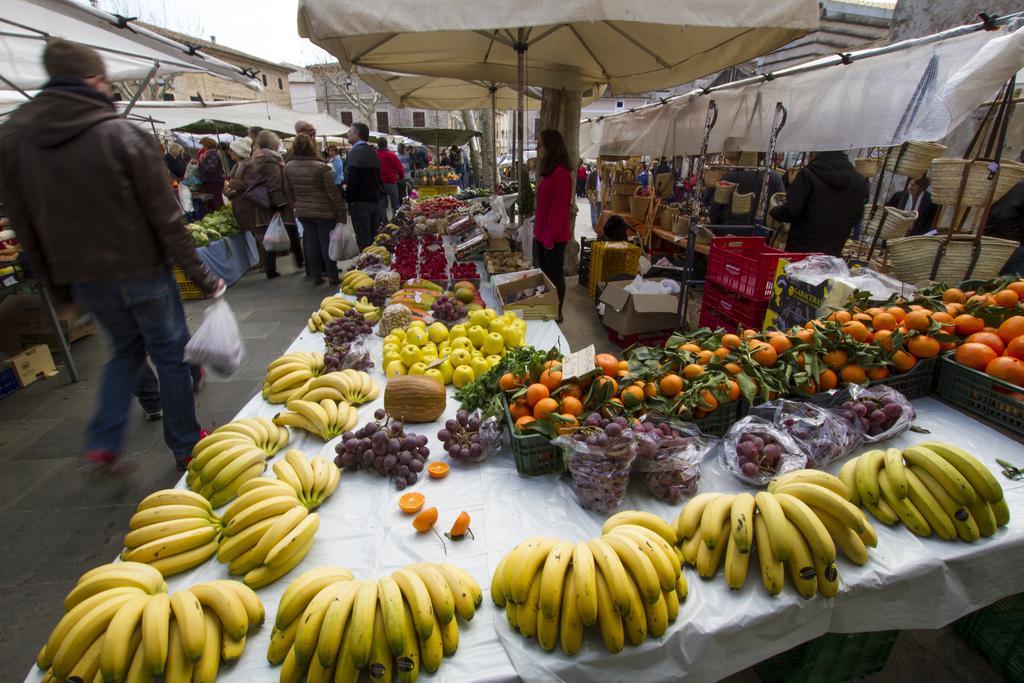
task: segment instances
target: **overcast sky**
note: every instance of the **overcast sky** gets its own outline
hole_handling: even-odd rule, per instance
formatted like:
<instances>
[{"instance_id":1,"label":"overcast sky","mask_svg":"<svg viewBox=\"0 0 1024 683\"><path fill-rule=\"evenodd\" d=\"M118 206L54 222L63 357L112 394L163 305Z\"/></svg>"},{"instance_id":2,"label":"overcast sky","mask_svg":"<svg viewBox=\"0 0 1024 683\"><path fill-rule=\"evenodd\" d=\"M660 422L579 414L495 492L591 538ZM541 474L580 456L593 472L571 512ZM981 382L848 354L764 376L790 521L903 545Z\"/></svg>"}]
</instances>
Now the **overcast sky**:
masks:
<instances>
[{"instance_id":1,"label":"overcast sky","mask_svg":"<svg viewBox=\"0 0 1024 683\"><path fill-rule=\"evenodd\" d=\"M307 40L298 36L296 25L298 0L99 0L100 9L129 16L177 31L209 40L211 35L216 37L216 42L276 62L283 61L299 65L321 62L334 59Z\"/></svg>"}]
</instances>

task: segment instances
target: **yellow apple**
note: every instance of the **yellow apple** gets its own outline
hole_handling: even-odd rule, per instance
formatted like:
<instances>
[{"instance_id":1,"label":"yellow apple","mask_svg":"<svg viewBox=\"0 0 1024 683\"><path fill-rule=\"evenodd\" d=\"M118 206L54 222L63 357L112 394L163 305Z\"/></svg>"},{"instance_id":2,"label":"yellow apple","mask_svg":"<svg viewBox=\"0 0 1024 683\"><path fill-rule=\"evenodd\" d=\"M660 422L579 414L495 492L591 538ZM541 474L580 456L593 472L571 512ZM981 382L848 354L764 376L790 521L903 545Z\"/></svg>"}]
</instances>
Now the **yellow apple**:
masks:
<instances>
[{"instance_id":1,"label":"yellow apple","mask_svg":"<svg viewBox=\"0 0 1024 683\"><path fill-rule=\"evenodd\" d=\"M424 351L431 350L436 352L438 347L436 343L432 341L426 341L420 348Z\"/></svg>"},{"instance_id":2,"label":"yellow apple","mask_svg":"<svg viewBox=\"0 0 1024 683\"><path fill-rule=\"evenodd\" d=\"M487 333L487 331L482 327L478 325L473 325L467 329L467 337L472 342L473 346L478 348L482 346Z\"/></svg>"},{"instance_id":3,"label":"yellow apple","mask_svg":"<svg viewBox=\"0 0 1024 683\"><path fill-rule=\"evenodd\" d=\"M472 341L466 337L461 337L452 340L450 346L450 351L453 351L457 349L463 349L469 351L474 348Z\"/></svg>"},{"instance_id":4,"label":"yellow apple","mask_svg":"<svg viewBox=\"0 0 1024 683\"><path fill-rule=\"evenodd\" d=\"M389 378L407 374L406 366L400 361L393 361L385 368L385 375Z\"/></svg>"},{"instance_id":5,"label":"yellow apple","mask_svg":"<svg viewBox=\"0 0 1024 683\"><path fill-rule=\"evenodd\" d=\"M471 325L486 327L490 319L487 315L485 309L472 311L469 315L469 321Z\"/></svg>"},{"instance_id":6,"label":"yellow apple","mask_svg":"<svg viewBox=\"0 0 1024 683\"><path fill-rule=\"evenodd\" d=\"M470 366L472 367L475 376L478 377L482 375L490 369L490 363L483 357L477 357L472 359Z\"/></svg>"},{"instance_id":7,"label":"yellow apple","mask_svg":"<svg viewBox=\"0 0 1024 683\"><path fill-rule=\"evenodd\" d=\"M471 361L471 355L468 350L461 348L451 350L448 359L451 363L453 367L457 368L463 366L468 366Z\"/></svg>"},{"instance_id":8,"label":"yellow apple","mask_svg":"<svg viewBox=\"0 0 1024 683\"><path fill-rule=\"evenodd\" d=\"M463 324L458 324L449 329L449 340L453 341L458 338L466 337L467 330L467 326Z\"/></svg>"},{"instance_id":9,"label":"yellow apple","mask_svg":"<svg viewBox=\"0 0 1024 683\"><path fill-rule=\"evenodd\" d=\"M426 325L425 321L418 319L411 321L408 327L410 329L416 327L421 329L426 330Z\"/></svg>"},{"instance_id":10,"label":"yellow apple","mask_svg":"<svg viewBox=\"0 0 1024 683\"><path fill-rule=\"evenodd\" d=\"M428 341L429 337L425 328L415 327L410 327L407 332L405 340L407 344L411 344L419 347Z\"/></svg>"},{"instance_id":11,"label":"yellow apple","mask_svg":"<svg viewBox=\"0 0 1024 683\"><path fill-rule=\"evenodd\" d=\"M463 365L455 368L452 379L452 382L455 387L460 388L464 387L475 380L475 374L472 367L468 365Z\"/></svg>"},{"instance_id":12,"label":"yellow apple","mask_svg":"<svg viewBox=\"0 0 1024 683\"><path fill-rule=\"evenodd\" d=\"M483 311L489 321L495 319L498 314L494 309L490 308L485 308Z\"/></svg>"},{"instance_id":13,"label":"yellow apple","mask_svg":"<svg viewBox=\"0 0 1024 683\"><path fill-rule=\"evenodd\" d=\"M397 337L400 342L404 341L406 334L405 330L401 328L395 328L390 331L389 335L392 336Z\"/></svg>"},{"instance_id":14,"label":"yellow apple","mask_svg":"<svg viewBox=\"0 0 1024 683\"><path fill-rule=\"evenodd\" d=\"M501 333L505 346L510 348L521 346L523 341L521 332L516 325L512 325L505 328Z\"/></svg>"},{"instance_id":15,"label":"yellow apple","mask_svg":"<svg viewBox=\"0 0 1024 683\"><path fill-rule=\"evenodd\" d=\"M489 355L494 355L504 353L504 342L502 334L497 332L491 332L486 337L482 346L483 352Z\"/></svg>"},{"instance_id":16,"label":"yellow apple","mask_svg":"<svg viewBox=\"0 0 1024 683\"><path fill-rule=\"evenodd\" d=\"M382 346L382 350L383 354L400 351L401 345L397 343L387 343Z\"/></svg>"},{"instance_id":17,"label":"yellow apple","mask_svg":"<svg viewBox=\"0 0 1024 683\"><path fill-rule=\"evenodd\" d=\"M421 355L422 362L428 365L438 359L438 355L434 352L430 350L424 350Z\"/></svg>"},{"instance_id":18,"label":"yellow apple","mask_svg":"<svg viewBox=\"0 0 1024 683\"><path fill-rule=\"evenodd\" d=\"M488 332L496 332L500 334L504 328L508 325L508 321L503 318L499 317L490 321L488 328Z\"/></svg>"},{"instance_id":19,"label":"yellow apple","mask_svg":"<svg viewBox=\"0 0 1024 683\"><path fill-rule=\"evenodd\" d=\"M427 376L431 377L437 380L442 385L446 384L445 379L443 373L439 369L435 368L431 368L426 370L423 374Z\"/></svg>"},{"instance_id":20,"label":"yellow apple","mask_svg":"<svg viewBox=\"0 0 1024 683\"><path fill-rule=\"evenodd\" d=\"M502 361L502 357L498 355L490 355L485 358L488 362L489 366L493 367Z\"/></svg>"},{"instance_id":21,"label":"yellow apple","mask_svg":"<svg viewBox=\"0 0 1024 683\"><path fill-rule=\"evenodd\" d=\"M449 332L447 327L441 322L435 322L429 326L428 331L430 340L436 343L439 343L449 338Z\"/></svg>"},{"instance_id":22,"label":"yellow apple","mask_svg":"<svg viewBox=\"0 0 1024 683\"><path fill-rule=\"evenodd\" d=\"M400 337L394 334L389 334L383 338L383 344L386 345L392 344L394 345L401 346L404 340L404 336Z\"/></svg>"},{"instance_id":23,"label":"yellow apple","mask_svg":"<svg viewBox=\"0 0 1024 683\"><path fill-rule=\"evenodd\" d=\"M408 375L420 375L425 374L427 368L425 362L417 362L408 367Z\"/></svg>"},{"instance_id":24,"label":"yellow apple","mask_svg":"<svg viewBox=\"0 0 1024 683\"><path fill-rule=\"evenodd\" d=\"M396 361L401 362L401 356L399 352L394 351L383 354L383 367L387 367L391 362Z\"/></svg>"},{"instance_id":25,"label":"yellow apple","mask_svg":"<svg viewBox=\"0 0 1024 683\"><path fill-rule=\"evenodd\" d=\"M450 348L450 343L447 339L438 344L438 352L440 353L447 352Z\"/></svg>"},{"instance_id":26,"label":"yellow apple","mask_svg":"<svg viewBox=\"0 0 1024 683\"><path fill-rule=\"evenodd\" d=\"M422 360L422 355L420 349L416 346L411 344L407 344L400 351L401 360L404 365L408 367Z\"/></svg>"},{"instance_id":27,"label":"yellow apple","mask_svg":"<svg viewBox=\"0 0 1024 683\"><path fill-rule=\"evenodd\" d=\"M454 371L454 367L450 361L446 359L436 368L441 371L445 384L451 383Z\"/></svg>"}]
</instances>

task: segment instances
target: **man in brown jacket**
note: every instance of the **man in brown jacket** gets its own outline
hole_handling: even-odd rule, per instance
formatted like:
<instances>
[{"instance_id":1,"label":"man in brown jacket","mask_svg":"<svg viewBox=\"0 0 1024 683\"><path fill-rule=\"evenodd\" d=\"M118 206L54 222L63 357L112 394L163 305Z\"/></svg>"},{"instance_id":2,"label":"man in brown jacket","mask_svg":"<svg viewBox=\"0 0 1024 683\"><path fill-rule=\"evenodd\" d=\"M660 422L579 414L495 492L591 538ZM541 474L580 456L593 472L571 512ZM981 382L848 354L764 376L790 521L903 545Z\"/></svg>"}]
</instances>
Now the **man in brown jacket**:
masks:
<instances>
[{"instance_id":1,"label":"man in brown jacket","mask_svg":"<svg viewBox=\"0 0 1024 683\"><path fill-rule=\"evenodd\" d=\"M112 90L100 55L93 48L53 38L46 47L42 58L50 79L37 97L20 107L0 129L0 198L39 278L50 286L69 287L76 301L90 310L111 339L112 355L105 367L95 413L87 429L85 462L102 467L114 467L122 450L133 388L148 354L157 368L164 417L164 439L182 469L200 435L192 392L189 366L182 358L189 337L182 304L170 267L173 260L205 291L218 298L224 291L224 282L213 277L199 259L186 230L181 209L173 194L155 140L117 113L110 100Z\"/></svg>"}]
</instances>

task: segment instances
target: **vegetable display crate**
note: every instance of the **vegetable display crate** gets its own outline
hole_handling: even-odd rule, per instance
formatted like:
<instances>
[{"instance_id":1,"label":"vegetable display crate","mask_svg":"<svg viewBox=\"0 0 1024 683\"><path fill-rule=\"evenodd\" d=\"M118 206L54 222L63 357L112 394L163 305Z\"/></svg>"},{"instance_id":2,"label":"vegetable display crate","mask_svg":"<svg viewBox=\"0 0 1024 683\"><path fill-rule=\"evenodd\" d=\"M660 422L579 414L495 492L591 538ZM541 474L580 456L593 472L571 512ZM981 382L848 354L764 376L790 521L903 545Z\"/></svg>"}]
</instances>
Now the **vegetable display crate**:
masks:
<instances>
[{"instance_id":1,"label":"vegetable display crate","mask_svg":"<svg viewBox=\"0 0 1024 683\"><path fill-rule=\"evenodd\" d=\"M578 277L579 286L588 286L588 280L590 269L592 253L592 245L595 240L580 236L580 243L581 248L580 253L580 261Z\"/></svg>"},{"instance_id":2,"label":"vegetable display crate","mask_svg":"<svg viewBox=\"0 0 1024 683\"><path fill-rule=\"evenodd\" d=\"M590 269L588 275L588 293L592 299L596 298L598 284L609 280L618 275L637 275L640 255L644 252L640 247L626 242L617 242L595 241L592 248Z\"/></svg>"},{"instance_id":3,"label":"vegetable display crate","mask_svg":"<svg viewBox=\"0 0 1024 683\"><path fill-rule=\"evenodd\" d=\"M754 667L759 678L766 683L836 683L854 678L861 678L878 672L884 667L899 634L899 630L848 634L829 633L765 660Z\"/></svg>"},{"instance_id":4,"label":"vegetable display crate","mask_svg":"<svg viewBox=\"0 0 1024 683\"><path fill-rule=\"evenodd\" d=\"M870 382L870 386L885 385L899 392L909 399L922 398L933 393L939 358L937 357L919 360L909 372L892 375L884 379Z\"/></svg>"},{"instance_id":5,"label":"vegetable display crate","mask_svg":"<svg viewBox=\"0 0 1024 683\"><path fill-rule=\"evenodd\" d=\"M720 317L733 322L733 327L740 325L746 328L761 329L763 325L768 302L764 301L760 302L745 298L737 297L727 290L717 285L706 283L703 295L702 308L712 308L718 313Z\"/></svg>"},{"instance_id":6,"label":"vegetable display crate","mask_svg":"<svg viewBox=\"0 0 1024 683\"><path fill-rule=\"evenodd\" d=\"M702 300L700 308L700 312L697 327L706 327L715 330L722 328L728 331L733 332L737 329L738 323L718 311L712 307L704 305Z\"/></svg>"},{"instance_id":7,"label":"vegetable display crate","mask_svg":"<svg viewBox=\"0 0 1024 683\"><path fill-rule=\"evenodd\" d=\"M518 472L524 475L558 474L563 468L563 459L561 449L551 444L549 440L539 433L531 433L521 434L517 432L506 398L502 396L506 422L509 432L512 451Z\"/></svg>"},{"instance_id":8,"label":"vegetable display crate","mask_svg":"<svg viewBox=\"0 0 1024 683\"><path fill-rule=\"evenodd\" d=\"M186 275L180 266L174 266L173 273L181 298L187 300L205 299L206 295L194 280Z\"/></svg>"},{"instance_id":9,"label":"vegetable display crate","mask_svg":"<svg viewBox=\"0 0 1024 683\"><path fill-rule=\"evenodd\" d=\"M458 186L454 185L432 186L423 185L415 188L419 198L431 198L441 196L448 196L457 194L459 190Z\"/></svg>"},{"instance_id":10,"label":"vegetable display crate","mask_svg":"<svg viewBox=\"0 0 1024 683\"><path fill-rule=\"evenodd\" d=\"M971 644L985 655L996 669L1003 673L1011 680L1019 682L1024 681L1024 594L1019 594L996 602L955 622L955 630Z\"/></svg>"},{"instance_id":11,"label":"vegetable display crate","mask_svg":"<svg viewBox=\"0 0 1024 683\"><path fill-rule=\"evenodd\" d=\"M702 433L706 435L723 436L736 421L740 418L740 414L742 401L734 401L734 402L721 406L706 417L692 420L692 423L699 427Z\"/></svg>"},{"instance_id":12,"label":"vegetable display crate","mask_svg":"<svg viewBox=\"0 0 1024 683\"><path fill-rule=\"evenodd\" d=\"M0 371L0 399L16 392L20 386L15 372L13 368L8 367Z\"/></svg>"},{"instance_id":13,"label":"vegetable display crate","mask_svg":"<svg viewBox=\"0 0 1024 683\"><path fill-rule=\"evenodd\" d=\"M1019 387L957 363L951 353L940 357L938 365L938 392L941 397L952 404L984 417L1019 435L1024 435L1024 388Z\"/></svg>"},{"instance_id":14,"label":"vegetable display crate","mask_svg":"<svg viewBox=\"0 0 1024 683\"><path fill-rule=\"evenodd\" d=\"M799 261L811 255L803 253L789 253L767 246L763 237L714 237L708 259L706 282L719 285L738 295L760 302L766 302L771 294L778 261L782 257L792 262Z\"/></svg>"}]
</instances>

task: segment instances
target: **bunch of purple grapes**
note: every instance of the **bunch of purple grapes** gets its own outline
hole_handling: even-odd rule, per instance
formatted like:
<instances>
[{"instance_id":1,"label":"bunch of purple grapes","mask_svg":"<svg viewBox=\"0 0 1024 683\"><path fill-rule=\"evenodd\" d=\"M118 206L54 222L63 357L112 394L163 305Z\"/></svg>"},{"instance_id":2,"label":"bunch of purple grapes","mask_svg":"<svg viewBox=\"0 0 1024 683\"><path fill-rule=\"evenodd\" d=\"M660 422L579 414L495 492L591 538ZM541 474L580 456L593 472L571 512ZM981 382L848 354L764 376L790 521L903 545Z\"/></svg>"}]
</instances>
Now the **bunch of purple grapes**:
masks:
<instances>
[{"instance_id":1,"label":"bunch of purple grapes","mask_svg":"<svg viewBox=\"0 0 1024 683\"><path fill-rule=\"evenodd\" d=\"M463 319L467 314L466 308L464 303L453 297L448 295L442 295L435 300L431 307L432 314L435 319L448 323L453 323Z\"/></svg>"},{"instance_id":2,"label":"bunch of purple grapes","mask_svg":"<svg viewBox=\"0 0 1024 683\"><path fill-rule=\"evenodd\" d=\"M571 434L572 443L566 448L566 463L572 478L572 489L582 507L608 514L619 506L626 493L629 481L631 467L636 455L635 441L624 417L606 418L597 413L591 413L584 421L582 427Z\"/></svg>"},{"instance_id":3,"label":"bunch of purple grapes","mask_svg":"<svg viewBox=\"0 0 1024 683\"><path fill-rule=\"evenodd\" d=\"M355 295L357 299L359 298L366 297L369 302L375 306L380 307L384 306L388 297L386 293L371 286L357 288Z\"/></svg>"},{"instance_id":4,"label":"bunch of purple grapes","mask_svg":"<svg viewBox=\"0 0 1024 683\"><path fill-rule=\"evenodd\" d=\"M378 269L384 265L379 255L365 253L359 255L359 256L351 267L351 269L365 270L370 269Z\"/></svg>"},{"instance_id":5,"label":"bunch of purple grapes","mask_svg":"<svg viewBox=\"0 0 1024 683\"><path fill-rule=\"evenodd\" d=\"M458 410L456 418L447 420L444 426L436 435L451 458L463 462L479 462L483 460L485 455L479 432L481 422L478 415L471 415L465 410Z\"/></svg>"},{"instance_id":6,"label":"bunch of purple grapes","mask_svg":"<svg viewBox=\"0 0 1024 683\"><path fill-rule=\"evenodd\" d=\"M363 315L354 309L348 309L343 317L330 321L324 328L325 339L328 347L339 347L350 343L372 332L372 326Z\"/></svg>"},{"instance_id":7,"label":"bunch of purple grapes","mask_svg":"<svg viewBox=\"0 0 1024 683\"><path fill-rule=\"evenodd\" d=\"M840 405L839 412L840 417L849 423L860 428L868 437L876 437L890 430L900 419L904 413L904 409L895 396L884 395L879 398L862 397L844 402Z\"/></svg>"},{"instance_id":8,"label":"bunch of purple grapes","mask_svg":"<svg viewBox=\"0 0 1024 683\"><path fill-rule=\"evenodd\" d=\"M330 346L324 356L325 370L329 372L349 369L366 371L372 369L373 363L368 352L364 350L352 350L350 346L346 344L335 346Z\"/></svg>"},{"instance_id":9,"label":"bunch of purple grapes","mask_svg":"<svg viewBox=\"0 0 1024 683\"><path fill-rule=\"evenodd\" d=\"M754 477L760 475L770 477L776 475L784 453L783 447L773 435L766 431L747 431L741 435L736 448L740 470L745 476Z\"/></svg>"},{"instance_id":10,"label":"bunch of purple grapes","mask_svg":"<svg viewBox=\"0 0 1024 683\"><path fill-rule=\"evenodd\" d=\"M429 453L426 435L405 434L403 422L391 419L383 409L377 409L374 413L375 420L368 423L356 431L344 433L335 448L336 454L335 463L339 468L353 471L373 469L378 475L392 477L398 491L416 483L425 466Z\"/></svg>"}]
</instances>

